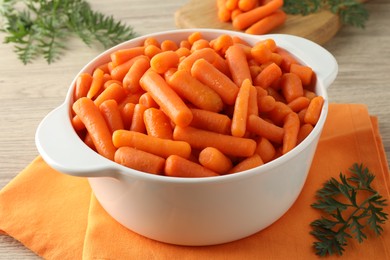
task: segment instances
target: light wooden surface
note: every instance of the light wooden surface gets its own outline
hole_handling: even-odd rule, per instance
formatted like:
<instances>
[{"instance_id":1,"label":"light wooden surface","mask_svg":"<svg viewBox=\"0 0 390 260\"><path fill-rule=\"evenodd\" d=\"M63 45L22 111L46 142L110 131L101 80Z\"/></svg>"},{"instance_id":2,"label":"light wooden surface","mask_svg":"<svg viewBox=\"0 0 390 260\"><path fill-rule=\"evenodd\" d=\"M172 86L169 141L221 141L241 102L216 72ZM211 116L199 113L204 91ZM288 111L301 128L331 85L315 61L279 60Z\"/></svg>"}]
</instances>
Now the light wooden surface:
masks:
<instances>
[{"instance_id":1,"label":"light wooden surface","mask_svg":"<svg viewBox=\"0 0 390 260\"><path fill-rule=\"evenodd\" d=\"M38 155L34 142L34 136L37 125L46 114L61 103L74 76L86 63L102 50L96 49L91 49L83 45L77 38L69 42L69 50L61 60L51 65L47 65L43 60L39 60L31 65L24 66L16 57L10 45L0 44L0 189L10 181L30 162ZM390 26L388 16L390 12L390 2L386 0L373 0L366 4L371 15L365 30L349 27L343 27L335 37L323 46L336 56L339 64L339 73L335 82L329 89L329 97L332 102L345 103L363 103L367 105L370 113L378 116L381 134L388 159L390 155ZM188 0L165 1L153 0L143 1L139 0L123 1L115 0L111 1L96 0L90 1L95 8L133 25L134 29L140 34L145 34L175 28L174 13ZM0 259L33 259L38 257L15 240L7 236L0 235ZM4 34L0 33L0 42L3 42Z\"/></svg>"}]
</instances>

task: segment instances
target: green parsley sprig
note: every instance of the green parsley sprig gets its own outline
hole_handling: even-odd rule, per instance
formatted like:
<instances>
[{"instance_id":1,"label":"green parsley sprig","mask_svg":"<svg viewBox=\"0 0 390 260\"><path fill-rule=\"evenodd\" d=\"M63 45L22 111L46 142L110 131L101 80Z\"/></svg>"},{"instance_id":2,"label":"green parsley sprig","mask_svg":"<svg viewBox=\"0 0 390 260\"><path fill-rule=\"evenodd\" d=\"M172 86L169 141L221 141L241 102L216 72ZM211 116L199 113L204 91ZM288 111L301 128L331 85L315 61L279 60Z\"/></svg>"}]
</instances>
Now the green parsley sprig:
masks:
<instances>
[{"instance_id":1,"label":"green parsley sprig","mask_svg":"<svg viewBox=\"0 0 390 260\"><path fill-rule=\"evenodd\" d=\"M357 27L364 28L365 24L369 17L369 14L363 3L356 0L285 0L283 8L286 13L291 14L297 14L306 15L317 12L322 9L326 9L331 11L333 13L339 15L343 24L350 25Z\"/></svg>"},{"instance_id":2,"label":"green parsley sprig","mask_svg":"<svg viewBox=\"0 0 390 260\"><path fill-rule=\"evenodd\" d=\"M100 43L104 48L108 48L128 39L135 37L133 28L115 20L112 16L107 16L102 13L92 10L89 4L84 0L0 0L0 30L6 33L5 43L13 43L15 51L21 61L25 64L32 62L33 60L42 55L49 64L60 58L63 53L67 48L66 44L69 38L75 35L81 38L86 45L90 46L95 42Z\"/></svg>"},{"instance_id":3,"label":"green parsley sprig","mask_svg":"<svg viewBox=\"0 0 390 260\"><path fill-rule=\"evenodd\" d=\"M355 238L360 243L367 238L366 232L371 229L376 235L380 235L383 230L382 226L388 218L388 214L384 212L384 207L387 206L387 202L371 185L375 177L368 168L356 163L350 168L351 177L347 178L344 174L339 173L339 180L332 178L324 184L322 188L316 192L317 201L311 206L324 212L326 216L311 222L312 230L311 234L318 240L313 244L317 255L322 256L335 254L342 255L348 239Z\"/></svg>"}]
</instances>

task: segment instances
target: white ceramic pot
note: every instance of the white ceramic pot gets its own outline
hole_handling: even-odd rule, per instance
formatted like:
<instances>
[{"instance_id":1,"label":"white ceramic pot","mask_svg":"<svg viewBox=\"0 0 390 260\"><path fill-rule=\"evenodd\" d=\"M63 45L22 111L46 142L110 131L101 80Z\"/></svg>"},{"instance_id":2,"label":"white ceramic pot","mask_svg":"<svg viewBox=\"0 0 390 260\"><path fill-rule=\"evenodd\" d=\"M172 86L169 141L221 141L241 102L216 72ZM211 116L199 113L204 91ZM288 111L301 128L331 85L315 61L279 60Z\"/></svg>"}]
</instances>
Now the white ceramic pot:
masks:
<instances>
[{"instance_id":1,"label":"white ceramic pot","mask_svg":"<svg viewBox=\"0 0 390 260\"><path fill-rule=\"evenodd\" d=\"M168 243L183 245L213 245L232 241L252 235L270 225L282 216L292 205L300 193L305 182L328 111L327 87L333 82L337 74L338 66L334 57L322 47L306 39L288 35L272 35L256 36L230 31L207 29L190 29L163 32L144 36L123 43L102 53L85 66L80 72L91 72L98 65L109 61L109 54L119 49L137 46L143 43L144 39L151 36L159 40L169 39L180 41L195 31L200 31L205 38L213 39L222 34L237 35L252 44L264 38L273 38L279 46L294 54L301 62L311 67L317 74L316 93L324 97L325 101L319 121L310 135L301 143L288 153L259 167L235 174L205 178L180 178L161 176L143 173L120 165L101 156L86 146L73 129L71 123L71 108L74 84L78 74L71 84L64 103L47 115L38 127L36 134L36 144L41 155L48 164L60 172L76 176L87 177L94 193L105 210L115 219L130 230L152 239Z\"/></svg>"}]
</instances>

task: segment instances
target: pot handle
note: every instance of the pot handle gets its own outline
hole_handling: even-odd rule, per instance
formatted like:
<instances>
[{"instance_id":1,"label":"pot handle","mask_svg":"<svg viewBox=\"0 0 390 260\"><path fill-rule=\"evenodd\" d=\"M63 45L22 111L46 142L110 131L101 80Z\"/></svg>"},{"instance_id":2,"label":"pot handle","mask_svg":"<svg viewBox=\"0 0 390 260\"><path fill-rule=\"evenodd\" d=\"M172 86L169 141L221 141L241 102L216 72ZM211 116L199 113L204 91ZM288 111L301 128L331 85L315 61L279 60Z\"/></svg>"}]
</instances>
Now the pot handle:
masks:
<instances>
[{"instance_id":1,"label":"pot handle","mask_svg":"<svg viewBox=\"0 0 390 260\"><path fill-rule=\"evenodd\" d=\"M86 146L86 145L78 136L74 130L70 118L70 113L67 105L64 103L52 111L42 120L37 129L35 137L35 141L38 151L46 162L53 168L63 173L80 177L116 177L118 173L113 166L111 161L109 159L105 158Z\"/></svg>"},{"instance_id":2,"label":"pot handle","mask_svg":"<svg viewBox=\"0 0 390 260\"><path fill-rule=\"evenodd\" d=\"M323 47L316 43L307 39L301 37L290 35L274 35L277 37L284 38L284 46L280 47L286 47L289 49L294 50L293 55L296 55L302 62L306 64L310 64L310 66L316 74L317 78L321 80L327 89L333 82L335 80L338 73L338 64L334 56L327 50Z\"/></svg>"}]
</instances>

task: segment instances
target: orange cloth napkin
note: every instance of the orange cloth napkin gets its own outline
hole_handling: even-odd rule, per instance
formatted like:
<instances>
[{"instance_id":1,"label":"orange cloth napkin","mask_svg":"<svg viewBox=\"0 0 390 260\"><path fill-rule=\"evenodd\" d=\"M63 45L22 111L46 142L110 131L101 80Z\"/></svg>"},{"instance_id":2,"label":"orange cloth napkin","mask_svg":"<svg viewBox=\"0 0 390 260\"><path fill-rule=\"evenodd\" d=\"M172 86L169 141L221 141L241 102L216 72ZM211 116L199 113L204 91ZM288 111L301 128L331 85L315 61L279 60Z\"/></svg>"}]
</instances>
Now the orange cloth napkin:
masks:
<instances>
[{"instance_id":1,"label":"orange cloth napkin","mask_svg":"<svg viewBox=\"0 0 390 260\"><path fill-rule=\"evenodd\" d=\"M13 237L40 256L46 259L255 259L316 259L312 244L315 240L309 233L311 229L309 224L320 216L320 213L309 205L315 201L315 191L321 187L323 182L332 177L338 177L339 172L347 173L350 166L355 162L364 163L375 175L374 186L389 202L390 198L389 191L390 179L388 165L379 133L377 118L369 116L365 105L339 104L331 104L327 121L317 149L307 181L297 201L287 213L271 226L249 237L234 242L213 246L193 247L171 245L151 240L126 229L109 216L101 207L93 195L86 179L64 175L50 168L39 156L5 187L0 192L0 229L3 233ZM382 236L370 235L361 245L351 239L342 258L346 259L390 259L390 221L386 221ZM390 213L388 206L385 212Z\"/></svg>"}]
</instances>

